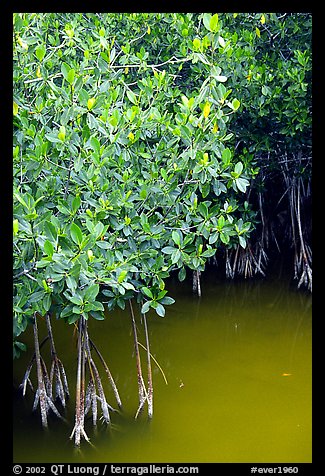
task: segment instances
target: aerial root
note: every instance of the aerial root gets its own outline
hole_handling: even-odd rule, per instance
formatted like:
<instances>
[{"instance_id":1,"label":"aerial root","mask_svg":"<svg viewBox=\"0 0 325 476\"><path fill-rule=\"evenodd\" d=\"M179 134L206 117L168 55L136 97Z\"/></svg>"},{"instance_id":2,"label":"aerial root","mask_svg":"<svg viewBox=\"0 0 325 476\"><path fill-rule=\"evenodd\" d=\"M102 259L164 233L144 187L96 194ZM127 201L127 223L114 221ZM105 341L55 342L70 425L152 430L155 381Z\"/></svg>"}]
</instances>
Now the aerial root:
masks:
<instances>
[{"instance_id":1,"label":"aerial root","mask_svg":"<svg viewBox=\"0 0 325 476\"><path fill-rule=\"evenodd\" d=\"M35 350L34 353L29 363L25 372L24 377L21 384L19 385L19 389L22 390L23 396L25 396L26 392L27 382L34 393L34 388L30 379L30 373L31 371L36 358L36 354ZM41 349L44 343L48 340L49 336L46 336L39 345L39 349Z\"/></svg>"},{"instance_id":2,"label":"aerial root","mask_svg":"<svg viewBox=\"0 0 325 476\"><path fill-rule=\"evenodd\" d=\"M61 361L58 357L56 351L53 335L49 313L46 314L46 322L48 331L48 335L50 340L51 354L52 361L50 375L50 392L52 396L52 386L55 377L55 399L59 399L64 409L66 405L66 398L69 398L70 394L69 393L68 383L64 367Z\"/></svg>"},{"instance_id":3,"label":"aerial root","mask_svg":"<svg viewBox=\"0 0 325 476\"><path fill-rule=\"evenodd\" d=\"M258 241L253 250L250 244L247 244L245 249L239 246L234 250L226 251L226 276L233 279L236 274L242 275L246 278L251 277L255 274L259 273L265 276L264 270L267 264L268 258L262 243Z\"/></svg>"},{"instance_id":4,"label":"aerial root","mask_svg":"<svg viewBox=\"0 0 325 476\"><path fill-rule=\"evenodd\" d=\"M152 381L151 358L149 339L148 328L147 324L146 315L142 313L142 320L144 328L146 343L146 347L142 346L138 341L137 328L132 302L133 301L129 300L129 305L133 334L134 342L134 346L136 358L137 374L138 386L139 404L137 410L135 414L135 420L141 414L144 408L145 403L148 402L148 417L152 419L153 411L153 385ZM139 344L146 350L147 362L147 369L148 387L146 387L143 377L142 370L140 354L139 349Z\"/></svg>"}]
</instances>

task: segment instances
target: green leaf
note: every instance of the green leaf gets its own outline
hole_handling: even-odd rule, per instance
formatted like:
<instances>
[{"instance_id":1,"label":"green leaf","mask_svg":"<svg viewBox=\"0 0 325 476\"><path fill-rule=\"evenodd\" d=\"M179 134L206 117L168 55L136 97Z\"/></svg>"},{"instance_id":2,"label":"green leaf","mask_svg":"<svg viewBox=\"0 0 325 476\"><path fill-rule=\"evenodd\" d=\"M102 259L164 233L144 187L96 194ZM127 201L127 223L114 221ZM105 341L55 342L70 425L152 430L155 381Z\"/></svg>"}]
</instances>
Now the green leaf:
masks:
<instances>
[{"instance_id":1,"label":"green leaf","mask_svg":"<svg viewBox=\"0 0 325 476\"><path fill-rule=\"evenodd\" d=\"M58 235L57 236L57 231L55 227L52 222L46 221L44 223L44 231L49 240L53 243L56 243Z\"/></svg>"},{"instance_id":2,"label":"green leaf","mask_svg":"<svg viewBox=\"0 0 325 476\"><path fill-rule=\"evenodd\" d=\"M15 346L17 346L20 350L25 351L26 351L27 348L26 344L23 343L18 341L16 341L14 342Z\"/></svg>"},{"instance_id":3,"label":"green leaf","mask_svg":"<svg viewBox=\"0 0 325 476\"><path fill-rule=\"evenodd\" d=\"M93 311L104 311L104 307L102 303L98 301L94 301L94 302L87 303L84 308L85 313L86 312Z\"/></svg>"},{"instance_id":4,"label":"green leaf","mask_svg":"<svg viewBox=\"0 0 325 476\"><path fill-rule=\"evenodd\" d=\"M217 13L211 17L210 22L210 31L212 32L216 32L218 29L218 15Z\"/></svg>"},{"instance_id":5,"label":"green leaf","mask_svg":"<svg viewBox=\"0 0 325 476\"><path fill-rule=\"evenodd\" d=\"M72 313L72 307L74 307L70 304L69 304L61 311L60 316L62 318L66 317Z\"/></svg>"},{"instance_id":6,"label":"green leaf","mask_svg":"<svg viewBox=\"0 0 325 476\"><path fill-rule=\"evenodd\" d=\"M239 243L241 247L245 249L247 244L246 241L246 240L243 236L239 235L238 237L239 239Z\"/></svg>"},{"instance_id":7,"label":"green leaf","mask_svg":"<svg viewBox=\"0 0 325 476\"><path fill-rule=\"evenodd\" d=\"M46 51L46 49L44 45L40 45L36 48L35 52L36 56L40 62L42 61L45 55Z\"/></svg>"},{"instance_id":8,"label":"green leaf","mask_svg":"<svg viewBox=\"0 0 325 476\"><path fill-rule=\"evenodd\" d=\"M74 223L72 223L70 227L70 234L72 239L76 244L80 246L82 242L83 237L82 232L79 226Z\"/></svg>"},{"instance_id":9,"label":"green leaf","mask_svg":"<svg viewBox=\"0 0 325 476\"><path fill-rule=\"evenodd\" d=\"M90 144L94 151L95 152L100 153L100 143L96 136L92 136L90 139Z\"/></svg>"},{"instance_id":10,"label":"green leaf","mask_svg":"<svg viewBox=\"0 0 325 476\"><path fill-rule=\"evenodd\" d=\"M83 302L83 300L82 296L78 294L74 294L74 295L68 297L69 301L70 301L74 304L79 305L77 306L82 306Z\"/></svg>"},{"instance_id":11,"label":"green leaf","mask_svg":"<svg viewBox=\"0 0 325 476\"><path fill-rule=\"evenodd\" d=\"M174 249L176 250L172 253L171 257L171 261L174 265L175 264L180 260L181 256L181 251L178 249Z\"/></svg>"},{"instance_id":12,"label":"green leaf","mask_svg":"<svg viewBox=\"0 0 325 476\"><path fill-rule=\"evenodd\" d=\"M77 289L77 284L76 279L72 276L67 275L65 280L68 288L73 292Z\"/></svg>"},{"instance_id":13,"label":"green leaf","mask_svg":"<svg viewBox=\"0 0 325 476\"><path fill-rule=\"evenodd\" d=\"M229 148L225 148L222 153L222 159L225 164L229 164L231 160L232 156L232 153L230 149Z\"/></svg>"},{"instance_id":14,"label":"green leaf","mask_svg":"<svg viewBox=\"0 0 325 476\"><path fill-rule=\"evenodd\" d=\"M153 299L153 297L154 297L152 292L149 288L145 287L142 287L141 290L141 292L151 299Z\"/></svg>"},{"instance_id":15,"label":"green leaf","mask_svg":"<svg viewBox=\"0 0 325 476\"><path fill-rule=\"evenodd\" d=\"M224 244L228 244L230 240L230 236L225 232L221 232L220 234L220 238L221 240Z\"/></svg>"},{"instance_id":16,"label":"green leaf","mask_svg":"<svg viewBox=\"0 0 325 476\"><path fill-rule=\"evenodd\" d=\"M79 320L80 316L80 314L75 314L77 313L70 315L68 318L68 323L71 324L72 324Z\"/></svg>"},{"instance_id":17,"label":"green leaf","mask_svg":"<svg viewBox=\"0 0 325 476\"><path fill-rule=\"evenodd\" d=\"M159 300L159 301L161 304L170 305L174 303L175 303L175 299L171 298L173 297L166 296Z\"/></svg>"},{"instance_id":18,"label":"green leaf","mask_svg":"<svg viewBox=\"0 0 325 476\"><path fill-rule=\"evenodd\" d=\"M185 280L186 276L186 271L185 267L183 267L179 270L178 275L179 282L180 280L181 282Z\"/></svg>"},{"instance_id":19,"label":"green leaf","mask_svg":"<svg viewBox=\"0 0 325 476\"><path fill-rule=\"evenodd\" d=\"M74 170L78 173L82 169L83 165L83 158L80 156L78 156L75 160L73 164Z\"/></svg>"},{"instance_id":20,"label":"green leaf","mask_svg":"<svg viewBox=\"0 0 325 476\"><path fill-rule=\"evenodd\" d=\"M27 204L20 194L18 193L14 193L14 197L28 210L29 208Z\"/></svg>"},{"instance_id":21,"label":"green leaf","mask_svg":"<svg viewBox=\"0 0 325 476\"><path fill-rule=\"evenodd\" d=\"M85 289L84 296L84 301L88 301L91 302L95 301L96 298L99 292L99 285L97 284L92 284Z\"/></svg>"},{"instance_id":22,"label":"green leaf","mask_svg":"<svg viewBox=\"0 0 325 476\"><path fill-rule=\"evenodd\" d=\"M93 232L95 235L97 240L103 233L105 228L105 227L102 222L98 222L94 228Z\"/></svg>"},{"instance_id":23,"label":"green leaf","mask_svg":"<svg viewBox=\"0 0 325 476\"><path fill-rule=\"evenodd\" d=\"M108 242L104 241L96 241L96 244L99 248L104 249L110 249L112 248L112 244Z\"/></svg>"},{"instance_id":24,"label":"green leaf","mask_svg":"<svg viewBox=\"0 0 325 476\"><path fill-rule=\"evenodd\" d=\"M225 41L223 37L219 36L218 39L219 44L223 49L226 45Z\"/></svg>"},{"instance_id":25,"label":"green leaf","mask_svg":"<svg viewBox=\"0 0 325 476\"><path fill-rule=\"evenodd\" d=\"M235 112L240 106L240 102L239 100L235 98L236 99L233 99L232 103L232 107Z\"/></svg>"},{"instance_id":26,"label":"green leaf","mask_svg":"<svg viewBox=\"0 0 325 476\"><path fill-rule=\"evenodd\" d=\"M211 31L210 23L212 15L209 13L204 13L203 16L203 23L207 30Z\"/></svg>"},{"instance_id":27,"label":"green leaf","mask_svg":"<svg viewBox=\"0 0 325 476\"><path fill-rule=\"evenodd\" d=\"M238 188L241 192L245 193L247 188L249 185L249 181L247 179L241 178L237 178L236 181L235 181Z\"/></svg>"},{"instance_id":28,"label":"green leaf","mask_svg":"<svg viewBox=\"0 0 325 476\"><path fill-rule=\"evenodd\" d=\"M104 314L93 310L88 313L95 319L98 320L105 320L105 318Z\"/></svg>"},{"instance_id":29,"label":"green leaf","mask_svg":"<svg viewBox=\"0 0 325 476\"><path fill-rule=\"evenodd\" d=\"M137 105L138 101L136 96L132 91L128 89L126 92L127 96L131 103L134 103L132 104Z\"/></svg>"},{"instance_id":30,"label":"green leaf","mask_svg":"<svg viewBox=\"0 0 325 476\"><path fill-rule=\"evenodd\" d=\"M215 232L214 233L210 235L209 240L209 244L213 244L218 240L219 236L219 232L217 231Z\"/></svg>"},{"instance_id":31,"label":"green leaf","mask_svg":"<svg viewBox=\"0 0 325 476\"><path fill-rule=\"evenodd\" d=\"M215 79L220 82L222 83L227 81L228 78L226 76L222 75L218 75L214 77L216 78Z\"/></svg>"},{"instance_id":32,"label":"green leaf","mask_svg":"<svg viewBox=\"0 0 325 476\"><path fill-rule=\"evenodd\" d=\"M48 256L52 257L52 256L54 252L54 248L52 242L48 240L47 239L44 243L44 251Z\"/></svg>"},{"instance_id":33,"label":"green leaf","mask_svg":"<svg viewBox=\"0 0 325 476\"><path fill-rule=\"evenodd\" d=\"M65 79L68 81L68 75L71 68L70 67L67 63L63 62L61 66L61 71Z\"/></svg>"},{"instance_id":34,"label":"green leaf","mask_svg":"<svg viewBox=\"0 0 325 476\"><path fill-rule=\"evenodd\" d=\"M172 254L175 250L175 248L170 246L165 246L167 247L163 247L161 251L166 254Z\"/></svg>"},{"instance_id":35,"label":"green leaf","mask_svg":"<svg viewBox=\"0 0 325 476\"><path fill-rule=\"evenodd\" d=\"M172 239L176 245L180 246L181 244L182 237L182 233L178 230L173 230L172 233Z\"/></svg>"},{"instance_id":36,"label":"green leaf","mask_svg":"<svg viewBox=\"0 0 325 476\"><path fill-rule=\"evenodd\" d=\"M151 306L151 302L153 301L147 301L142 305L141 312L143 314L144 314L148 312Z\"/></svg>"},{"instance_id":37,"label":"green leaf","mask_svg":"<svg viewBox=\"0 0 325 476\"><path fill-rule=\"evenodd\" d=\"M157 314L161 317L164 317L165 315L165 309L163 305L159 303L157 303L156 309L155 309Z\"/></svg>"},{"instance_id":38,"label":"green leaf","mask_svg":"<svg viewBox=\"0 0 325 476\"><path fill-rule=\"evenodd\" d=\"M211 257L215 255L216 249L210 248L208 248L208 249L204 251L201 255L203 257L207 258Z\"/></svg>"},{"instance_id":39,"label":"green leaf","mask_svg":"<svg viewBox=\"0 0 325 476\"><path fill-rule=\"evenodd\" d=\"M76 213L79 208L81 204L81 200L80 195L75 196L72 202L72 208L74 213Z\"/></svg>"},{"instance_id":40,"label":"green leaf","mask_svg":"<svg viewBox=\"0 0 325 476\"><path fill-rule=\"evenodd\" d=\"M47 133L49 134L45 134L46 140L47 138L50 142L55 143L60 143L61 141L61 139L59 139L57 134L51 133Z\"/></svg>"},{"instance_id":41,"label":"green leaf","mask_svg":"<svg viewBox=\"0 0 325 476\"><path fill-rule=\"evenodd\" d=\"M206 219L208 218L209 214L208 209L206 203L202 202L199 206L198 209L202 216Z\"/></svg>"},{"instance_id":42,"label":"green leaf","mask_svg":"<svg viewBox=\"0 0 325 476\"><path fill-rule=\"evenodd\" d=\"M223 215L221 215L218 219L217 224L218 222L218 226L220 229L224 227L225 223L225 219Z\"/></svg>"},{"instance_id":43,"label":"green leaf","mask_svg":"<svg viewBox=\"0 0 325 476\"><path fill-rule=\"evenodd\" d=\"M45 296L45 292L43 290L41 291L37 291L30 296L29 298L29 302L31 303L40 301Z\"/></svg>"},{"instance_id":44,"label":"green leaf","mask_svg":"<svg viewBox=\"0 0 325 476\"><path fill-rule=\"evenodd\" d=\"M238 176L242 173L243 167L243 166L242 162L237 162L235 165L234 172L235 170L235 172Z\"/></svg>"},{"instance_id":45,"label":"green leaf","mask_svg":"<svg viewBox=\"0 0 325 476\"><path fill-rule=\"evenodd\" d=\"M67 78L66 78L70 85L71 84L74 82L75 75L75 71L74 69L70 69L68 73Z\"/></svg>"},{"instance_id":46,"label":"green leaf","mask_svg":"<svg viewBox=\"0 0 325 476\"><path fill-rule=\"evenodd\" d=\"M50 294L46 294L43 299L42 304L45 312L48 312L50 309L52 303L51 296Z\"/></svg>"}]
</instances>

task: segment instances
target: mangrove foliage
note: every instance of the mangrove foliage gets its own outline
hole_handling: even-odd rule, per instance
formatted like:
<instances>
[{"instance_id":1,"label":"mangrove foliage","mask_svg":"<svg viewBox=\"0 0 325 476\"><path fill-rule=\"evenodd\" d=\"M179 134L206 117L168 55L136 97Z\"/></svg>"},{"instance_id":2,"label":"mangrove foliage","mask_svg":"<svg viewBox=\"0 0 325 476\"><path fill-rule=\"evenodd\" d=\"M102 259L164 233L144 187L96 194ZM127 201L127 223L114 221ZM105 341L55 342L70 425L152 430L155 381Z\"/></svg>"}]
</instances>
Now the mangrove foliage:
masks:
<instances>
[{"instance_id":1,"label":"mangrove foliage","mask_svg":"<svg viewBox=\"0 0 325 476\"><path fill-rule=\"evenodd\" d=\"M181 281L190 278L197 293L202 294L201 276L208 262L225 269L225 277L266 275L269 257L275 252L292 254L292 274L298 286L312 289L311 227L311 15L298 13L25 13L15 13L13 17L13 114L14 128L13 151L14 192L13 242L14 264L14 357L25 349L23 334L29 324L34 328L35 351L22 383L24 394L29 384L35 393L34 409L40 407L42 426L47 427L49 412L61 418L70 393L64 366L56 352L51 319L62 319L75 330L77 363L75 424L71 436L78 447L82 438L88 440L84 425L85 417L91 411L94 425L98 422L98 404L102 419L109 425L112 412L122 408L122 399L103 355L89 335L88 320L102 321L117 306L129 313L134 339L139 400L136 417L147 407L149 418L153 415L152 357L147 329L151 319L165 316L166 308L175 301L166 288L166 281L173 273ZM105 377L113 390L117 408L107 400ZM47 335L40 341L38 321L46 320ZM138 326L143 326L146 341L141 345L137 333ZM46 343L50 350L50 365L42 357ZM146 366L141 362L139 345L146 350ZM32 385L31 370L35 364L37 387Z\"/></svg>"}]
</instances>

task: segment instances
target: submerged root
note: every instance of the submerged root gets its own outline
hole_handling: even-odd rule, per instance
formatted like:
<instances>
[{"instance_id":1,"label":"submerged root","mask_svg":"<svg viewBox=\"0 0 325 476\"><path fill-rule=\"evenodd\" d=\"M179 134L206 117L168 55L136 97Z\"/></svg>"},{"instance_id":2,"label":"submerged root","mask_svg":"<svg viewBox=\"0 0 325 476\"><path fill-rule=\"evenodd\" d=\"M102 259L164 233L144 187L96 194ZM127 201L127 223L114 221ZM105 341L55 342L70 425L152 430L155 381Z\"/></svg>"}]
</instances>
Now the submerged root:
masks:
<instances>
[{"instance_id":1,"label":"submerged root","mask_svg":"<svg viewBox=\"0 0 325 476\"><path fill-rule=\"evenodd\" d=\"M69 398L69 392L68 383L64 367L61 361L58 357L56 352L50 318L50 316L47 312L46 317L46 322L48 331L48 335L50 340L52 362L51 366L50 375L50 392L52 396L52 386L55 378L55 399L59 399L63 407L67 406L66 405L66 397Z\"/></svg>"},{"instance_id":2,"label":"submerged root","mask_svg":"<svg viewBox=\"0 0 325 476\"><path fill-rule=\"evenodd\" d=\"M64 367L56 352L51 324L50 315L46 313L46 322L48 334L40 343L38 337L37 314L35 311L34 318L34 354L27 368L22 382L20 386L25 397L27 382L33 391L35 390L30 379L30 374L34 364L36 361L37 379L37 386L33 406L33 412L37 409L38 405L40 406L42 425L46 429L48 425L47 419L50 409L58 418L62 418L54 403L55 399L59 399L63 407L65 407L66 399L69 395L68 383ZM48 373L46 365L40 351L43 346L48 340L50 341L52 362L50 373ZM55 381L55 396L53 399L53 381Z\"/></svg>"},{"instance_id":3,"label":"submerged root","mask_svg":"<svg viewBox=\"0 0 325 476\"><path fill-rule=\"evenodd\" d=\"M34 317L34 322L33 326L34 332L35 360L36 360L37 374L38 387L36 392L33 407L34 412L39 404L40 408L42 425L44 428L48 428L48 421L47 419L50 408L54 414L60 418L62 418L60 414L56 408L52 400L51 388L51 384L46 367L45 363L40 354L40 348L38 336L38 330L36 314L35 312Z\"/></svg>"},{"instance_id":4,"label":"submerged root","mask_svg":"<svg viewBox=\"0 0 325 476\"><path fill-rule=\"evenodd\" d=\"M71 440L74 436L75 446L79 447L81 442L81 436L88 441L90 441L85 431L84 426L84 417L85 389L85 343L84 334L85 324L85 320L83 316L81 316L79 322L78 347L77 381L76 382L76 402L75 421L75 425L71 434L70 437Z\"/></svg>"},{"instance_id":5,"label":"submerged root","mask_svg":"<svg viewBox=\"0 0 325 476\"><path fill-rule=\"evenodd\" d=\"M113 382L113 390L121 407L121 401L115 383L110 373L107 365L105 361L95 345L90 339L88 333L87 322L82 316L79 321L78 336L78 357L77 374L76 397L75 425L69 439L74 438L75 446L80 446L82 437L88 442L90 441L85 431L84 425L85 423L85 417L91 410L93 425L97 426L98 414L98 410L97 403L99 402L102 412L100 419L107 424L111 423L110 412L118 411L108 404L105 394L99 371L91 353L91 348L94 348L99 356L107 374L109 373L111 383ZM86 389L86 368L89 372L89 380Z\"/></svg>"},{"instance_id":6,"label":"submerged root","mask_svg":"<svg viewBox=\"0 0 325 476\"><path fill-rule=\"evenodd\" d=\"M40 407L42 426L47 429L48 423L48 415L50 410L59 418L63 419L56 407L54 401L58 397L65 408L65 397L69 395L68 384L63 364L57 356L56 352L49 314L46 314L46 319L48 334L39 344L37 318L37 314L35 311L33 324L34 336L34 346L35 350L32 358L27 368L22 383L19 385L24 397L28 383L33 392L34 388L30 379L30 373L35 362L36 362L37 378L37 386L33 406L33 411L35 411L39 405ZM52 362L49 374L44 360L41 355L41 349L48 340L50 341ZM53 399L52 391L54 378L55 380L55 398Z\"/></svg>"}]
</instances>

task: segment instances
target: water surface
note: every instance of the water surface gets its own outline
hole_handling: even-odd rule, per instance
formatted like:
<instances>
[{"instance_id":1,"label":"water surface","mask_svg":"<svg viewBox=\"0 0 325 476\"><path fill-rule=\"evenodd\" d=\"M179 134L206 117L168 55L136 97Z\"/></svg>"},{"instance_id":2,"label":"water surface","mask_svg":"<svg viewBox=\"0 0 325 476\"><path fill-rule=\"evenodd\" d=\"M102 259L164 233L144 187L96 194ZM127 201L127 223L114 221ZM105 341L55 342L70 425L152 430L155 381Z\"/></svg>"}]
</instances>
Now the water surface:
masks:
<instances>
[{"instance_id":1,"label":"water surface","mask_svg":"<svg viewBox=\"0 0 325 476\"><path fill-rule=\"evenodd\" d=\"M311 462L311 297L303 292L298 292L285 275L278 273L267 279L250 281L227 281L210 272L204 276L202 286L203 294L200 299L192 295L190 283L170 282L168 289L177 302L168 308L165 319L149 313L148 320L152 353L164 371L168 384L166 384L158 367L153 363L154 394L154 418L148 423L145 412L136 422L133 418L137 408L137 378L130 319L127 311L113 311L105 321L93 321L89 323L90 335L104 356L116 381L124 407L123 412L112 416L113 425L108 429L101 423L93 430L90 416L85 428L93 446L83 442L81 451L76 451L69 437L74 425L74 405L76 361L76 347L72 328L59 321L52 323L58 353L66 368L70 385L71 396L66 413L66 424L50 417L48 432L42 430L38 411L32 415L33 396L30 389L26 398L14 396L14 462L52 463L81 462L140 462L144 463L185 462ZM22 337L30 345L29 352L14 364L14 384L18 387L32 353L32 333L28 332ZM110 403L115 405L113 394L102 371L103 381ZM144 335L139 321L139 341L145 345ZM45 323L40 323L40 338L45 335ZM48 361L49 350L44 346L44 358ZM145 372L145 351L141 351L143 366ZM35 368L31 377L35 383Z\"/></svg>"}]
</instances>

